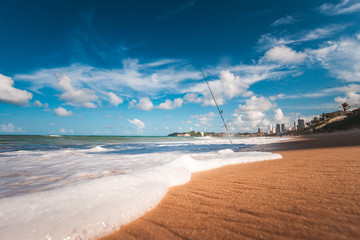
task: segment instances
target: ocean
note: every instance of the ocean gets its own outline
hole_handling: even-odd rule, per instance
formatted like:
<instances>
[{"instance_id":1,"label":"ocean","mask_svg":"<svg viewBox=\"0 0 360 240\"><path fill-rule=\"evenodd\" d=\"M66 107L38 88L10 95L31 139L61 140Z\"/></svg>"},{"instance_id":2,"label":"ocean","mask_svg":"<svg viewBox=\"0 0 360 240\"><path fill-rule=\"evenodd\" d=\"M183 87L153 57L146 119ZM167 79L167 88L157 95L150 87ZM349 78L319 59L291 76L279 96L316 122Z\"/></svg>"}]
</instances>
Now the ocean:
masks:
<instances>
[{"instance_id":1,"label":"ocean","mask_svg":"<svg viewBox=\"0 0 360 240\"><path fill-rule=\"evenodd\" d=\"M62 239L96 239L117 230L120 226L128 223L154 208L165 195L170 187L183 184L189 181L192 173L220 167L225 165L276 159L282 155L265 152L242 152L241 149L256 144L267 144L285 140L277 137L235 138L232 145L227 138L163 137L128 137L106 136L65 136L52 135L48 136L0 136L0 239L45 239L49 240Z\"/></svg>"}]
</instances>

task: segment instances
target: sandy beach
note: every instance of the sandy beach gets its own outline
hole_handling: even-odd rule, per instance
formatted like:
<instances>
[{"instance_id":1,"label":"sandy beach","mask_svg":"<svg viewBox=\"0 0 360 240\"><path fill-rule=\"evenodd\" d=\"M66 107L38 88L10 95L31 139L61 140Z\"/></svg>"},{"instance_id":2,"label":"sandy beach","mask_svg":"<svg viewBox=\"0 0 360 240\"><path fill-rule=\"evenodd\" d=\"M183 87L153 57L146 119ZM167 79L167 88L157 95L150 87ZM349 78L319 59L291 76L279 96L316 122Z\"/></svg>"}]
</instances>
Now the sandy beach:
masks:
<instances>
[{"instance_id":1,"label":"sandy beach","mask_svg":"<svg viewBox=\"0 0 360 240\"><path fill-rule=\"evenodd\" d=\"M245 150L256 151L268 151L280 153L283 159L228 166L213 170L193 174L191 181L186 184L172 188L156 208L128 225L124 226L117 232L102 239L248 239L360 239L360 131L353 131L293 138L292 141L268 145L261 145Z\"/></svg>"}]
</instances>

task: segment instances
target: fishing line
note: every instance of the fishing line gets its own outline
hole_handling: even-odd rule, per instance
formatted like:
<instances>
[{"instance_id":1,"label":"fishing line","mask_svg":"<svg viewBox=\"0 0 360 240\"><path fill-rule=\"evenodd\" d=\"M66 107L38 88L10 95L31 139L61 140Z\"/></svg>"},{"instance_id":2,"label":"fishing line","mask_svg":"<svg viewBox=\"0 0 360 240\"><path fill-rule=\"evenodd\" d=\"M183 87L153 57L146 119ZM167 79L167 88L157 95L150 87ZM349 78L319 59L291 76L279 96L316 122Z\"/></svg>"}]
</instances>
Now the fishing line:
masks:
<instances>
[{"instance_id":1,"label":"fishing line","mask_svg":"<svg viewBox=\"0 0 360 240\"><path fill-rule=\"evenodd\" d=\"M222 112L219 107L216 100L214 95L207 80L203 71L201 67L202 66L198 66L200 67L200 70L206 83L211 94L216 106L221 117L224 124L225 128L227 132L227 134L231 144L233 144L231 138L230 134L228 130L228 128L223 117Z\"/></svg>"}]
</instances>

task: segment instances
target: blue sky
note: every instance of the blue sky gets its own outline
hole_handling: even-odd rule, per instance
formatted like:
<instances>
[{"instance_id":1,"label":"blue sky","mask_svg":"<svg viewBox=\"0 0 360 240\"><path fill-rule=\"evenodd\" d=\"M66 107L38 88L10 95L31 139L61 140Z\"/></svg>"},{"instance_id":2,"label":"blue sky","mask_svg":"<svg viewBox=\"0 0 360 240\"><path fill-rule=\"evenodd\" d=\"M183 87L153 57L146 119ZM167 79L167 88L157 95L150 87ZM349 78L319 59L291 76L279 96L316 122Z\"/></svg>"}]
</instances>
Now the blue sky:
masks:
<instances>
[{"instance_id":1,"label":"blue sky","mask_svg":"<svg viewBox=\"0 0 360 240\"><path fill-rule=\"evenodd\" d=\"M289 127L298 118L310 119L323 112L336 111L343 102L348 102L353 109L360 106L360 0L312 1L252 1L248 0L226 1L197 0L189 1L9 1L2 1L0 12L0 122L0 134L64 134L87 135L161 135L192 130L224 132L222 123L207 87L201 76L200 67L204 70L226 120L232 132L256 131L257 127L268 129L269 124L284 123Z\"/></svg>"}]
</instances>

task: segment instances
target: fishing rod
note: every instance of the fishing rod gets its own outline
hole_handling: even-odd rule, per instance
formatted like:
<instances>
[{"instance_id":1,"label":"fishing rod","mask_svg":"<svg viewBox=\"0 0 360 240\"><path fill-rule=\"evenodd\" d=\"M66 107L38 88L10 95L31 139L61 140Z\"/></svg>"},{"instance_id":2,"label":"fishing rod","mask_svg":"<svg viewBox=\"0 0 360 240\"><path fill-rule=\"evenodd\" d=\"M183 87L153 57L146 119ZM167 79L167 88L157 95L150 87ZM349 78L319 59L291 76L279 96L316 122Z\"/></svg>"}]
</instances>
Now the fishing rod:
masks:
<instances>
[{"instance_id":1,"label":"fishing rod","mask_svg":"<svg viewBox=\"0 0 360 240\"><path fill-rule=\"evenodd\" d=\"M200 70L207 85L214 101L224 124L225 128L227 132L227 134L231 144L233 144L231 138L229 131L222 114L223 112L219 107L216 100L214 95L207 80L205 75L201 67L202 66L198 66L200 67Z\"/></svg>"}]
</instances>

